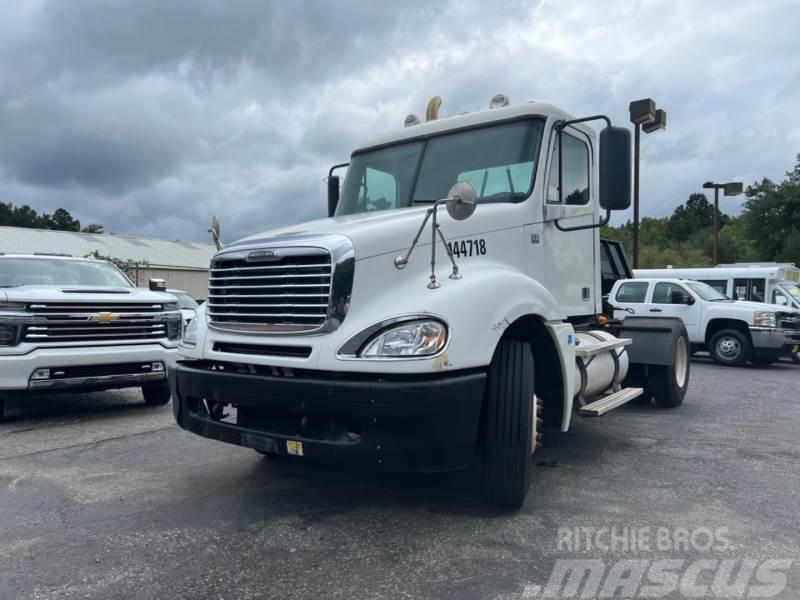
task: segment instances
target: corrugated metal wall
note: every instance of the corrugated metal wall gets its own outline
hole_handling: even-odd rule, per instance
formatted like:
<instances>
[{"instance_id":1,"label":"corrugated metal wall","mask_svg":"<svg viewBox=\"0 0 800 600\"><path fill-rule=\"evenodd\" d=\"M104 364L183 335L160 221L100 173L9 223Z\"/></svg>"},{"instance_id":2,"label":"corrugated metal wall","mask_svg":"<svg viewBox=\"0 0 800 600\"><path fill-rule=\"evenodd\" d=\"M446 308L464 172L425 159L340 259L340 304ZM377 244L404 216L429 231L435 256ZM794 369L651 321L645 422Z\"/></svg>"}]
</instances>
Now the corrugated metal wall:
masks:
<instances>
[{"instance_id":1,"label":"corrugated metal wall","mask_svg":"<svg viewBox=\"0 0 800 600\"><path fill-rule=\"evenodd\" d=\"M140 268L138 278L137 287L147 287L150 278L160 278L166 280L168 289L177 289L185 291L198 300L207 298L208 278L208 271L204 270L184 270L174 269Z\"/></svg>"}]
</instances>

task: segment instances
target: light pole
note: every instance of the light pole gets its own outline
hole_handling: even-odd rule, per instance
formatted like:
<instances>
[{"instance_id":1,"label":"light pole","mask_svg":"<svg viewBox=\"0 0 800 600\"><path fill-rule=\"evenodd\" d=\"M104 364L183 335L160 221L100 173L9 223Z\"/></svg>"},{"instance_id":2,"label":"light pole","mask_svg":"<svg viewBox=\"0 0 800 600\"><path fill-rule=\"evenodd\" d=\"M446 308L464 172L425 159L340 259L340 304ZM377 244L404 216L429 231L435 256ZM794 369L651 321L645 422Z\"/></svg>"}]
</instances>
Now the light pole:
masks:
<instances>
[{"instance_id":1,"label":"light pole","mask_svg":"<svg viewBox=\"0 0 800 600\"><path fill-rule=\"evenodd\" d=\"M651 99L647 98L631 102L629 106L630 120L635 126L634 144L633 205L633 269L639 268L639 173L640 151L640 131L642 128L646 134L662 130L666 127L667 115L663 109L656 109L656 103Z\"/></svg>"},{"instance_id":2,"label":"light pole","mask_svg":"<svg viewBox=\"0 0 800 600\"><path fill-rule=\"evenodd\" d=\"M714 189L713 235L712 258L712 265L718 264L719 244L719 226L718 222L719 204L719 190L722 189L725 196L733 196L741 194L743 190L743 182L716 183L711 181L707 181L701 186L705 189Z\"/></svg>"}]
</instances>

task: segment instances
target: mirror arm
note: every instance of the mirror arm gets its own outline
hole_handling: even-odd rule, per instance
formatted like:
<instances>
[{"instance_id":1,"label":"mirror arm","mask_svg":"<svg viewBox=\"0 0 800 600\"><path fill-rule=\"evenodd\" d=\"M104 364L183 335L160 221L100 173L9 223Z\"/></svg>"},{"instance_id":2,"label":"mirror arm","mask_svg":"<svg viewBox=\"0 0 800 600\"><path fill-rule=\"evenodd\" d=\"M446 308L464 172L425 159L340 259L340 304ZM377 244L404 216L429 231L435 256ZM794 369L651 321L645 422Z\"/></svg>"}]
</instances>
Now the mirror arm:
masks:
<instances>
[{"instance_id":1,"label":"mirror arm","mask_svg":"<svg viewBox=\"0 0 800 600\"><path fill-rule=\"evenodd\" d=\"M586 117L568 120L561 120L556 122L555 127L559 132L569 125L596 120L606 120L607 126L611 127L612 125L611 121L609 117L605 115L600 114Z\"/></svg>"},{"instance_id":2,"label":"mirror arm","mask_svg":"<svg viewBox=\"0 0 800 600\"><path fill-rule=\"evenodd\" d=\"M346 163L342 163L333 165L329 170L329 174L328 175L329 177L333 176L333 172L337 169L342 168L349 166L350 162Z\"/></svg>"},{"instance_id":3,"label":"mirror arm","mask_svg":"<svg viewBox=\"0 0 800 600\"><path fill-rule=\"evenodd\" d=\"M558 230L565 232L599 228L607 225L610 219L611 210L606 208L606 214L605 219L601 218L600 222L592 224L570 227L564 227L559 224L558 219L554 220L554 224Z\"/></svg>"}]
</instances>

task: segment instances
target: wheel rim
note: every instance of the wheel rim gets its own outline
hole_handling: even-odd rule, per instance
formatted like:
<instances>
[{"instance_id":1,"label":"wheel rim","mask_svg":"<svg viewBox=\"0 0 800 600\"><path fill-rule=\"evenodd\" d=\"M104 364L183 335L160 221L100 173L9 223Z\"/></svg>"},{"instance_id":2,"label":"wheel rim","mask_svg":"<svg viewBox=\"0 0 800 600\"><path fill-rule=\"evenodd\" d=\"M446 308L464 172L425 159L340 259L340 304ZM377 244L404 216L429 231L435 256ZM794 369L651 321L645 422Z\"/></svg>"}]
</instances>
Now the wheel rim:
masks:
<instances>
[{"instance_id":1,"label":"wheel rim","mask_svg":"<svg viewBox=\"0 0 800 600\"><path fill-rule=\"evenodd\" d=\"M716 344L716 350L718 355L725 360L732 361L736 360L741 356L742 350L741 344L738 339L732 336L726 336L719 339Z\"/></svg>"},{"instance_id":2,"label":"wheel rim","mask_svg":"<svg viewBox=\"0 0 800 600\"><path fill-rule=\"evenodd\" d=\"M679 388L683 388L687 380L688 368L688 354L686 341L684 337L679 337L677 345L675 359L675 373L676 383Z\"/></svg>"}]
</instances>

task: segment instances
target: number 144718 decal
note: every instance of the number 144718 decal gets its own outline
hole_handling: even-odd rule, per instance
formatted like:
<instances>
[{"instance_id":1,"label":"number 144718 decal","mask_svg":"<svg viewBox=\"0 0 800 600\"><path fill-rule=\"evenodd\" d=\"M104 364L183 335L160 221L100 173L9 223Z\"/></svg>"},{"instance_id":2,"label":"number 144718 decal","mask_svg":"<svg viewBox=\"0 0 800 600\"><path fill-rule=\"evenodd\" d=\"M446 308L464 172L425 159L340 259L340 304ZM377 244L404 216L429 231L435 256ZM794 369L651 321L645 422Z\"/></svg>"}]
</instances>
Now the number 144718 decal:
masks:
<instances>
[{"instance_id":1,"label":"number 144718 decal","mask_svg":"<svg viewBox=\"0 0 800 600\"><path fill-rule=\"evenodd\" d=\"M472 239L450 242L447 243L453 255L457 257L464 257L476 255L486 255L486 243L485 239L481 238L479 239Z\"/></svg>"}]
</instances>

